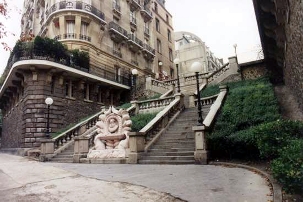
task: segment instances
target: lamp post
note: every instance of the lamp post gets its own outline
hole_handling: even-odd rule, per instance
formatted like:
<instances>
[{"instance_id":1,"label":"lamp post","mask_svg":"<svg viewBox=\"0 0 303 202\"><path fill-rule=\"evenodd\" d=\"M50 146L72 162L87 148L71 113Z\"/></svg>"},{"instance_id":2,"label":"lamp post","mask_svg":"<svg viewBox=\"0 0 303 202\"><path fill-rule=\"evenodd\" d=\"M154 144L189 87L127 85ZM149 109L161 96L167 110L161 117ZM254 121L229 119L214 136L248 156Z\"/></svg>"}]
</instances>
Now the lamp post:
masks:
<instances>
[{"instance_id":1,"label":"lamp post","mask_svg":"<svg viewBox=\"0 0 303 202\"><path fill-rule=\"evenodd\" d=\"M197 87L197 93L198 101L197 99L198 109L198 125L203 125L202 111L202 107L200 98L199 81L199 70L201 70L202 66L203 65L199 62L195 62L191 65L191 69L194 73L195 72Z\"/></svg>"},{"instance_id":2,"label":"lamp post","mask_svg":"<svg viewBox=\"0 0 303 202\"><path fill-rule=\"evenodd\" d=\"M138 70L136 69L132 69L131 74L132 72L132 87L134 99L136 96L135 97L136 94L136 78L138 74Z\"/></svg>"},{"instance_id":3,"label":"lamp post","mask_svg":"<svg viewBox=\"0 0 303 202\"><path fill-rule=\"evenodd\" d=\"M233 46L235 50L235 54L237 57L237 49L236 51L237 47L237 44L234 44Z\"/></svg>"},{"instance_id":4,"label":"lamp post","mask_svg":"<svg viewBox=\"0 0 303 202\"><path fill-rule=\"evenodd\" d=\"M179 69L178 64L179 66L179 60L180 62L179 58L175 58L174 61L173 61L176 66L177 72L177 92L180 93L180 84L179 73Z\"/></svg>"},{"instance_id":5,"label":"lamp post","mask_svg":"<svg viewBox=\"0 0 303 202\"><path fill-rule=\"evenodd\" d=\"M159 80L162 80L162 67L163 63L160 61L159 63L158 61L158 66L159 66L158 70L159 74Z\"/></svg>"},{"instance_id":6,"label":"lamp post","mask_svg":"<svg viewBox=\"0 0 303 202\"><path fill-rule=\"evenodd\" d=\"M51 97L47 97L45 100L45 104L48 106L47 119L47 125L46 138L50 139L48 138L50 138L50 133L49 118L50 107L53 103L53 99Z\"/></svg>"}]
</instances>

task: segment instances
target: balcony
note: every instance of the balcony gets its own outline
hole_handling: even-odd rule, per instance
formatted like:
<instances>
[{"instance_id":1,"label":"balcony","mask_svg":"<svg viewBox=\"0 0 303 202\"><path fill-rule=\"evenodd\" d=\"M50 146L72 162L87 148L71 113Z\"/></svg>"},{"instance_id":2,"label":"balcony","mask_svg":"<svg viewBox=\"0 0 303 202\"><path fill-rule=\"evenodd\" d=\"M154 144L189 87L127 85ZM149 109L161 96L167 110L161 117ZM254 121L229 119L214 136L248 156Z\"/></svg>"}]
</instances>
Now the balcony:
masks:
<instances>
[{"instance_id":1,"label":"balcony","mask_svg":"<svg viewBox=\"0 0 303 202\"><path fill-rule=\"evenodd\" d=\"M113 3L113 14L115 18L120 19L121 17L121 8L119 4L115 3Z\"/></svg>"},{"instance_id":2,"label":"balcony","mask_svg":"<svg viewBox=\"0 0 303 202\"><path fill-rule=\"evenodd\" d=\"M128 40L128 35L127 31L114 22L113 21L108 24L108 28L110 33L110 36L113 41L117 43L121 43L123 41Z\"/></svg>"},{"instance_id":3,"label":"balcony","mask_svg":"<svg viewBox=\"0 0 303 202\"><path fill-rule=\"evenodd\" d=\"M130 22L131 28L132 30L136 30L137 28L137 23L136 18L132 17L130 17Z\"/></svg>"},{"instance_id":4,"label":"balcony","mask_svg":"<svg viewBox=\"0 0 303 202\"><path fill-rule=\"evenodd\" d=\"M59 41L57 40L61 40L61 35L58 35L54 37L54 40Z\"/></svg>"},{"instance_id":5,"label":"balcony","mask_svg":"<svg viewBox=\"0 0 303 202\"><path fill-rule=\"evenodd\" d=\"M117 50L113 50L113 55L118 56L116 57L122 58L122 54L121 51Z\"/></svg>"},{"instance_id":6,"label":"balcony","mask_svg":"<svg viewBox=\"0 0 303 202\"><path fill-rule=\"evenodd\" d=\"M129 45L129 49L133 51L133 52L137 52L141 49L143 48L143 42L137 38L134 34L129 34L128 45Z\"/></svg>"},{"instance_id":7,"label":"balcony","mask_svg":"<svg viewBox=\"0 0 303 202\"><path fill-rule=\"evenodd\" d=\"M67 33L63 35L63 39L76 39L76 34L74 33Z\"/></svg>"},{"instance_id":8,"label":"balcony","mask_svg":"<svg viewBox=\"0 0 303 202\"><path fill-rule=\"evenodd\" d=\"M141 9L141 6L139 2L139 0L127 0L127 2L128 2L130 6L130 10L133 11L135 11L139 9L140 7Z\"/></svg>"},{"instance_id":9,"label":"balcony","mask_svg":"<svg viewBox=\"0 0 303 202\"><path fill-rule=\"evenodd\" d=\"M145 37L149 38L150 36L150 32L149 28L145 27L144 28L144 33Z\"/></svg>"},{"instance_id":10,"label":"balcony","mask_svg":"<svg viewBox=\"0 0 303 202\"><path fill-rule=\"evenodd\" d=\"M91 42L91 37L81 34L79 36L80 41L81 40L87 40L85 41Z\"/></svg>"},{"instance_id":11,"label":"balcony","mask_svg":"<svg viewBox=\"0 0 303 202\"><path fill-rule=\"evenodd\" d=\"M106 24L105 20L105 16L104 13L99 10L95 7L89 4L79 1L62 1L52 5L45 13L47 20L50 16L51 15L60 12L62 9L62 11L71 10L80 11L91 14L92 15L98 19L99 19L101 24L104 25Z\"/></svg>"},{"instance_id":12,"label":"balcony","mask_svg":"<svg viewBox=\"0 0 303 202\"><path fill-rule=\"evenodd\" d=\"M144 44L143 47L143 57L148 61L152 61L154 59L155 55L155 49L154 49L148 45L146 44Z\"/></svg>"},{"instance_id":13,"label":"balcony","mask_svg":"<svg viewBox=\"0 0 303 202\"><path fill-rule=\"evenodd\" d=\"M133 64L137 66L138 66L138 61L134 59L131 59L131 64Z\"/></svg>"},{"instance_id":14,"label":"balcony","mask_svg":"<svg viewBox=\"0 0 303 202\"><path fill-rule=\"evenodd\" d=\"M152 12L145 6L141 8L141 12L140 10L142 16L144 20L144 22L147 22L153 19Z\"/></svg>"}]
</instances>

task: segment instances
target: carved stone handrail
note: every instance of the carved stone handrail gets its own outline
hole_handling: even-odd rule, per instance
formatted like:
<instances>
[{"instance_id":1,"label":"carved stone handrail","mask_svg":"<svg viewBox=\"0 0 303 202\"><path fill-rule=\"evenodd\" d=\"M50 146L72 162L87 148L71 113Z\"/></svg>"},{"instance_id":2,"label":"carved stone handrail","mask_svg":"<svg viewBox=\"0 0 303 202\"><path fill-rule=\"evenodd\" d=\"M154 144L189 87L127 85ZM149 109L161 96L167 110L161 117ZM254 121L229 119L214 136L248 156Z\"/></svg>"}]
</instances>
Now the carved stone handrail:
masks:
<instances>
[{"instance_id":1,"label":"carved stone handrail","mask_svg":"<svg viewBox=\"0 0 303 202\"><path fill-rule=\"evenodd\" d=\"M135 114L141 113L145 111L151 111L153 112L158 111L164 108L170 104L175 98L174 96L168 96L170 97L166 97L160 98L147 100L141 101L131 101L132 106L134 106L135 110Z\"/></svg>"},{"instance_id":2,"label":"carved stone handrail","mask_svg":"<svg viewBox=\"0 0 303 202\"><path fill-rule=\"evenodd\" d=\"M211 107L209 112L205 118L203 122L203 123L207 129L212 126L212 125L219 110L222 106L224 100L227 94L227 86L224 86L226 85L218 87L220 88L220 92L217 96ZM209 97L207 98L211 99L213 98Z\"/></svg>"},{"instance_id":3,"label":"carved stone handrail","mask_svg":"<svg viewBox=\"0 0 303 202\"><path fill-rule=\"evenodd\" d=\"M170 85L166 82L163 82L158 80L152 79L152 83L151 81L152 86L160 87L165 89L169 89L168 85L169 86Z\"/></svg>"},{"instance_id":4,"label":"carved stone handrail","mask_svg":"<svg viewBox=\"0 0 303 202\"><path fill-rule=\"evenodd\" d=\"M202 107L203 106L208 105L212 105L216 100L219 95L218 93L217 95L209 96L210 97L205 97L200 99ZM197 104L198 99L195 99L195 107Z\"/></svg>"},{"instance_id":5,"label":"carved stone handrail","mask_svg":"<svg viewBox=\"0 0 303 202\"><path fill-rule=\"evenodd\" d=\"M173 116L178 112L179 112L184 109L184 104L183 95L181 94L175 94L174 99L172 102L156 115L156 117L149 122L146 126L139 131L139 133L144 134L145 138L145 142L146 146L145 147L145 151L147 151L154 142L158 139L165 129L169 122L171 118L172 117L177 118Z\"/></svg>"},{"instance_id":6,"label":"carved stone handrail","mask_svg":"<svg viewBox=\"0 0 303 202\"><path fill-rule=\"evenodd\" d=\"M213 81L218 77L228 70L229 68L229 63L227 63L224 65L219 69L212 73L208 76L207 77L207 83L209 83Z\"/></svg>"},{"instance_id":7,"label":"carved stone handrail","mask_svg":"<svg viewBox=\"0 0 303 202\"><path fill-rule=\"evenodd\" d=\"M202 125L193 126L192 129L194 131L195 135L195 149L194 156L196 163L203 164L207 164L208 162L208 154L206 142L205 137L206 131L207 131L211 128L217 114L222 105L223 102L227 94L227 87L225 86L220 86L220 92L217 96L212 96L205 99L205 100L209 100L205 102L212 102L214 103L211 105L210 110L204 120ZM213 101L214 97L216 97L215 101L213 102Z\"/></svg>"},{"instance_id":8,"label":"carved stone handrail","mask_svg":"<svg viewBox=\"0 0 303 202\"><path fill-rule=\"evenodd\" d=\"M65 148L66 147L62 147L65 143L69 142L75 137L80 135L86 130L94 126L95 126L99 116L102 112L98 112L86 120L82 121L66 131L65 131L53 139L54 141L54 145L56 150L64 150ZM56 154L56 151L55 152Z\"/></svg>"}]
</instances>

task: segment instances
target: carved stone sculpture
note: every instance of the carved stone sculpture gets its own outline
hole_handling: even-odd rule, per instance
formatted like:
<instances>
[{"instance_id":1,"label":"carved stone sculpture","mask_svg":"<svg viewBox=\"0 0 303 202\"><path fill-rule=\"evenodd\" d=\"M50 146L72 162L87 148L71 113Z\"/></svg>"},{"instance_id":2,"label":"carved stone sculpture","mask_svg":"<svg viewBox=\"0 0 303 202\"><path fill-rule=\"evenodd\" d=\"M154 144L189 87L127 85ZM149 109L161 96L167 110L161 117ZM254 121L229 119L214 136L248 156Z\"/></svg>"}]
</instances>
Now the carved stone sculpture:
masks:
<instances>
[{"instance_id":1,"label":"carved stone sculpture","mask_svg":"<svg viewBox=\"0 0 303 202\"><path fill-rule=\"evenodd\" d=\"M97 131L98 135L95 136L94 141L94 146L88 154L87 158L121 158L126 157L126 151L129 147L129 138L128 133L131 129L132 121L131 123L130 117L127 111L122 109L118 110L111 106L108 111L105 112L99 116L99 120L96 125L98 129Z\"/></svg>"}]
</instances>

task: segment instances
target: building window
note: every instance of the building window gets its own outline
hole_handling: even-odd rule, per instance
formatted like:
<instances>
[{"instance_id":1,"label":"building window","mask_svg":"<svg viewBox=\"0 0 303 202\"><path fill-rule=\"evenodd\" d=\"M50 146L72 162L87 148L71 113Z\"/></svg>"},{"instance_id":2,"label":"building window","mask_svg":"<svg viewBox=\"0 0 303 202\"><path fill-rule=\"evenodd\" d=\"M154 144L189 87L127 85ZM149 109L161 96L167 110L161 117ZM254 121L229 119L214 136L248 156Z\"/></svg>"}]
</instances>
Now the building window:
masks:
<instances>
[{"instance_id":1,"label":"building window","mask_svg":"<svg viewBox=\"0 0 303 202\"><path fill-rule=\"evenodd\" d=\"M50 83L51 87L51 94L54 94L55 88L55 76L52 76L51 85Z\"/></svg>"},{"instance_id":2,"label":"building window","mask_svg":"<svg viewBox=\"0 0 303 202\"><path fill-rule=\"evenodd\" d=\"M169 48L169 60L172 61L173 61L173 53L171 48Z\"/></svg>"},{"instance_id":3,"label":"building window","mask_svg":"<svg viewBox=\"0 0 303 202\"><path fill-rule=\"evenodd\" d=\"M173 79L174 77L174 69L172 68L170 68L170 78Z\"/></svg>"},{"instance_id":4,"label":"building window","mask_svg":"<svg viewBox=\"0 0 303 202\"><path fill-rule=\"evenodd\" d=\"M92 85L91 85L87 83L85 83L84 86L83 95L85 100L91 100L91 97Z\"/></svg>"},{"instance_id":5,"label":"building window","mask_svg":"<svg viewBox=\"0 0 303 202\"><path fill-rule=\"evenodd\" d=\"M145 23L144 26L144 34L148 35L149 37L150 33L149 28L149 23Z\"/></svg>"},{"instance_id":6,"label":"building window","mask_svg":"<svg viewBox=\"0 0 303 202\"><path fill-rule=\"evenodd\" d=\"M131 11L130 12L130 22L135 25L137 24L136 21L136 17L135 12Z\"/></svg>"},{"instance_id":7,"label":"building window","mask_svg":"<svg viewBox=\"0 0 303 202\"><path fill-rule=\"evenodd\" d=\"M90 41L91 41L91 37L88 36L88 29L89 23L85 22L81 22L80 36L79 39Z\"/></svg>"},{"instance_id":8,"label":"building window","mask_svg":"<svg viewBox=\"0 0 303 202\"><path fill-rule=\"evenodd\" d=\"M98 86L98 96L97 101L100 103L102 103L103 100L101 99L103 98L102 94L102 90L101 86Z\"/></svg>"},{"instance_id":9,"label":"building window","mask_svg":"<svg viewBox=\"0 0 303 202\"><path fill-rule=\"evenodd\" d=\"M169 41L171 42L171 32L168 28L167 32L167 36Z\"/></svg>"},{"instance_id":10,"label":"building window","mask_svg":"<svg viewBox=\"0 0 303 202\"><path fill-rule=\"evenodd\" d=\"M73 81L69 80L68 79L65 83L65 93L66 97L74 97L74 85Z\"/></svg>"},{"instance_id":11,"label":"building window","mask_svg":"<svg viewBox=\"0 0 303 202\"><path fill-rule=\"evenodd\" d=\"M169 17L166 13L166 21L169 25Z\"/></svg>"},{"instance_id":12,"label":"building window","mask_svg":"<svg viewBox=\"0 0 303 202\"><path fill-rule=\"evenodd\" d=\"M154 2L154 9L157 14L158 11L158 6L156 2Z\"/></svg>"},{"instance_id":13,"label":"building window","mask_svg":"<svg viewBox=\"0 0 303 202\"><path fill-rule=\"evenodd\" d=\"M116 76L116 80L119 84L121 81L121 68L117 66L115 66L116 73L115 74Z\"/></svg>"},{"instance_id":14,"label":"building window","mask_svg":"<svg viewBox=\"0 0 303 202\"><path fill-rule=\"evenodd\" d=\"M158 53L162 53L162 48L161 45L162 47L161 42L158 38L157 40L157 49Z\"/></svg>"},{"instance_id":15,"label":"building window","mask_svg":"<svg viewBox=\"0 0 303 202\"><path fill-rule=\"evenodd\" d=\"M160 31L160 23L159 19L156 18L156 29L159 33Z\"/></svg>"},{"instance_id":16,"label":"building window","mask_svg":"<svg viewBox=\"0 0 303 202\"><path fill-rule=\"evenodd\" d=\"M65 38L75 38L75 32L74 34L75 25L75 21L73 20L67 20L66 23L66 33L64 37Z\"/></svg>"}]
</instances>

